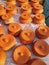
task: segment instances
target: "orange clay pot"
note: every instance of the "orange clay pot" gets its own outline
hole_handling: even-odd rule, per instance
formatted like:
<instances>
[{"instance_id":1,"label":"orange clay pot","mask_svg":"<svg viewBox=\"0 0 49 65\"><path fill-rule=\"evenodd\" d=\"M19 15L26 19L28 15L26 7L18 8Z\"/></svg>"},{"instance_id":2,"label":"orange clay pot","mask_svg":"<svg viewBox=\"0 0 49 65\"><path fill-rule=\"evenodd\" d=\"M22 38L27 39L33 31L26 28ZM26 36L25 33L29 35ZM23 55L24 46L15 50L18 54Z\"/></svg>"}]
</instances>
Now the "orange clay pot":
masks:
<instances>
[{"instance_id":1,"label":"orange clay pot","mask_svg":"<svg viewBox=\"0 0 49 65\"><path fill-rule=\"evenodd\" d=\"M28 65L46 65L46 63L40 59L39 58L36 58L32 59L28 61Z\"/></svg>"},{"instance_id":2,"label":"orange clay pot","mask_svg":"<svg viewBox=\"0 0 49 65\"><path fill-rule=\"evenodd\" d=\"M6 8L7 12L8 12L14 15L15 13L16 15L18 11L15 5L9 4L9 6L8 4Z\"/></svg>"},{"instance_id":3,"label":"orange clay pot","mask_svg":"<svg viewBox=\"0 0 49 65\"><path fill-rule=\"evenodd\" d=\"M30 3L33 8L34 4L39 4L40 0L31 0Z\"/></svg>"},{"instance_id":4,"label":"orange clay pot","mask_svg":"<svg viewBox=\"0 0 49 65\"><path fill-rule=\"evenodd\" d=\"M6 51L12 48L16 43L16 38L13 36L9 34L4 34L6 35L2 35L0 38L0 47L4 48L2 49Z\"/></svg>"},{"instance_id":5,"label":"orange clay pot","mask_svg":"<svg viewBox=\"0 0 49 65\"><path fill-rule=\"evenodd\" d=\"M21 13L21 14L19 19L21 23L26 24L33 22L32 21L32 19L31 14L27 13L28 12L25 12Z\"/></svg>"},{"instance_id":6,"label":"orange clay pot","mask_svg":"<svg viewBox=\"0 0 49 65\"><path fill-rule=\"evenodd\" d=\"M29 49L24 45L20 45L22 46L18 46L14 51L13 54L13 58L16 63L22 65L26 63L30 58L31 57L31 53Z\"/></svg>"},{"instance_id":7,"label":"orange clay pot","mask_svg":"<svg viewBox=\"0 0 49 65\"><path fill-rule=\"evenodd\" d=\"M9 24L14 22L14 18L13 18L11 13L7 13L1 17L4 23L5 24Z\"/></svg>"},{"instance_id":8,"label":"orange clay pot","mask_svg":"<svg viewBox=\"0 0 49 65\"><path fill-rule=\"evenodd\" d=\"M0 65L5 65L6 61L6 53L3 51L4 50L0 48Z\"/></svg>"},{"instance_id":9,"label":"orange clay pot","mask_svg":"<svg viewBox=\"0 0 49 65\"><path fill-rule=\"evenodd\" d=\"M27 65L25 64L17 64L20 65Z\"/></svg>"},{"instance_id":10,"label":"orange clay pot","mask_svg":"<svg viewBox=\"0 0 49 65\"><path fill-rule=\"evenodd\" d=\"M0 7L3 8L4 8L4 5L2 4L0 4Z\"/></svg>"},{"instance_id":11,"label":"orange clay pot","mask_svg":"<svg viewBox=\"0 0 49 65\"><path fill-rule=\"evenodd\" d=\"M33 6L32 13L34 14L38 14L43 13L43 6L40 4L34 4Z\"/></svg>"},{"instance_id":12,"label":"orange clay pot","mask_svg":"<svg viewBox=\"0 0 49 65\"><path fill-rule=\"evenodd\" d=\"M4 33L4 27L2 26L0 26L0 35L1 37Z\"/></svg>"},{"instance_id":13,"label":"orange clay pot","mask_svg":"<svg viewBox=\"0 0 49 65\"><path fill-rule=\"evenodd\" d=\"M39 40L35 42L33 46L33 50L34 54L38 56L43 57L47 56L49 52L49 47L47 43L48 42L46 42L42 40Z\"/></svg>"},{"instance_id":14,"label":"orange clay pot","mask_svg":"<svg viewBox=\"0 0 49 65\"><path fill-rule=\"evenodd\" d=\"M48 26L39 26L36 30L35 32L37 37L41 39L45 39L49 37L49 30Z\"/></svg>"},{"instance_id":15,"label":"orange clay pot","mask_svg":"<svg viewBox=\"0 0 49 65\"><path fill-rule=\"evenodd\" d=\"M36 14L33 19L33 22L36 24L44 24L45 22L45 15L43 14Z\"/></svg>"},{"instance_id":16,"label":"orange clay pot","mask_svg":"<svg viewBox=\"0 0 49 65\"><path fill-rule=\"evenodd\" d=\"M21 6L24 4L27 4L28 2L28 0L18 0L18 5Z\"/></svg>"},{"instance_id":17,"label":"orange clay pot","mask_svg":"<svg viewBox=\"0 0 49 65\"><path fill-rule=\"evenodd\" d=\"M1 5L0 3L0 13L1 11L0 16L1 16L5 14L6 14L6 10L4 9L4 5Z\"/></svg>"},{"instance_id":18,"label":"orange clay pot","mask_svg":"<svg viewBox=\"0 0 49 65\"><path fill-rule=\"evenodd\" d=\"M25 12L30 13L31 13L32 9L30 5L31 4L23 4L21 7L21 13Z\"/></svg>"},{"instance_id":19,"label":"orange clay pot","mask_svg":"<svg viewBox=\"0 0 49 65\"><path fill-rule=\"evenodd\" d=\"M17 23L11 23L8 27L8 29L9 33L13 35L18 36L21 31L22 31L22 27Z\"/></svg>"},{"instance_id":20,"label":"orange clay pot","mask_svg":"<svg viewBox=\"0 0 49 65\"><path fill-rule=\"evenodd\" d=\"M8 0L7 3L7 5L12 5L10 4L15 5L16 5L16 0Z\"/></svg>"},{"instance_id":21,"label":"orange clay pot","mask_svg":"<svg viewBox=\"0 0 49 65\"><path fill-rule=\"evenodd\" d=\"M34 40L34 36L35 36L33 31L29 29L25 29L27 30L23 30L20 34L20 36L19 36L22 43L25 44L31 44Z\"/></svg>"}]
</instances>

